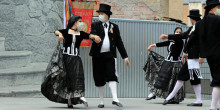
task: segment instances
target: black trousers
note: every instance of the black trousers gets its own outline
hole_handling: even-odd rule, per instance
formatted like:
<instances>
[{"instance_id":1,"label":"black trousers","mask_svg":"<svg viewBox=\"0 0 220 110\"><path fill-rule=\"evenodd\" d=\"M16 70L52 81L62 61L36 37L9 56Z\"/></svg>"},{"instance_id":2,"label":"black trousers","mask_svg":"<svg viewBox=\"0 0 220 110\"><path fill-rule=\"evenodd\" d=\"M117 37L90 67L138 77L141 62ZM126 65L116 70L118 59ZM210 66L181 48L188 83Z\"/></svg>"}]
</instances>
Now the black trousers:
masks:
<instances>
[{"instance_id":1,"label":"black trousers","mask_svg":"<svg viewBox=\"0 0 220 110\"><path fill-rule=\"evenodd\" d=\"M93 68L93 76L95 84L98 87L103 86L107 83L105 82L114 81L118 82L118 75L116 70L117 66L116 68L117 63L116 59L112 57L113 58L103 57L94 57L92 58Z\"/></svg>"},{"instance_id":2,"label":"black trousers","mask_svg":"<svg viewBox=\"0 0 220 110\"><path fill-rule=\"evenodd\" d=\"M207 58L207 61L209 65L211 73L212 79L213 79L210 86L213 87L220 87L220 55L213 55L215 56L211 56Z\"/></svg>"},{"instance_id":3,"label":"black trousers","mask_svg":"<svg viewBox=\"0 0 220 110\"><path fill-rule=\"evenodd\" d=\"M184 64L181 69L179 73L178 72L177 80L187 81L191 78L190 77L188 69L188 65L187 62L185 63ZM191 85L196 85L201 84L201 80L198 78L196 74L193 74L194 80L190 80Z\"/></svg>"}]
</instances>

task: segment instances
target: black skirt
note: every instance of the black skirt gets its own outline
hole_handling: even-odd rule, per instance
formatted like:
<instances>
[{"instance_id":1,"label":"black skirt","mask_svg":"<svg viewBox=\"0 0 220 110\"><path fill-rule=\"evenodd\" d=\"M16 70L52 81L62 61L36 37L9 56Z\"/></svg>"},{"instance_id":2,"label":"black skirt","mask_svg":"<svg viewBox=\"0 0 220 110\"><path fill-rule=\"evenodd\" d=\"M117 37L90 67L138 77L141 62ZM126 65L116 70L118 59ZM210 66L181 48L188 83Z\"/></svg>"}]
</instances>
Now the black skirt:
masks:
<instances>
[{"instance_id":1,"label":"black skirt","mask_svg":"<svg viewBox=\"0 0 220 110\"><path fill-rule=\"evenodd\" d=\"M66 71L66 75L65 79L56 79L61 81L57 81L61 83L64 81L66 81L67 82L63 83L65 85L60 84L58 88L56 89L63 98L68 98L66 99L80 97L84 97L85 88L84 79L84 74L82 61L80 57L78 56L63 55L64 66ZM65 91L62 89L66 89Z\"/></svg>"},{"instance_id":2,"label":"black skirt","mask_svg":"<svg viewBox=\"0 0 220 110\"><path fill-rule=\"evenodd\" d=\"M82 63L81 58L78 56L76 56L62 55L62 51L58 45L54 52L49 63L45 75L44 73L43 81L41 85L41 93L49 100L55 102L62 103L66 103L69 101L66 99L71 99L72 104L74 105L79 104L81 103L80 98L84 96L85 87L84 82L84 75Z\"/></svg>"},{"instance_id":3,"label":"black skirt","mask_svg":"<svg viewBox=\"0 0 220 110\"><path fill-rule=\"evenodd\" d=\"M212 78L213 78L210 86L213 87L220 87L220 55L214 55L216 56L211 56L207 58L207 61L209 65L211 73Z\"/></svg>"},{"instance_id":4,"label":"black skirt","mask_svg":"<svg viewBox=\"0 0 220 110\"><path fill-rule=\"evenodd\" d=\"M163 57L158 54L154 52L151 52L148 57L147 63L145 65L144 69L146 73L146 77L145 78L147 81L150 88L150 90L153 94L157 96L165 99L172 91L176 83L177 79L177 75L182 65L180 62L175 62L165 61ZM180 102L183 100L184 100L184 91L182 87L178 92L173 99L173 101Z\"/></svg>"},{"instance_id":5,"label":"black skirt","mask_svg":"<svg viewBox=\"0 0 220 110\"><path fill-rule=\"evenodd\" d=\"M190 78L188 67L188 66L187 62L183 64L182 69L181 67L179 74L178 72L177 80L186 81L188 81Z\"/></svg>"},{"instance_id":6,"label":"black skirt","mask_svg":"<svg viewBox=\"0 0 220 110\"><path fill-rule=\"evenodd\" d=\"M158 89L163 89L161 90L166 91L169 89L167 88L171 79L171 77L173 69L175 63L172 63L174 62L164 60L160 69L159 74L158 72L158 77L156 79L156 83L155 81L154 87Z\"/></svg>"}]
</instances>

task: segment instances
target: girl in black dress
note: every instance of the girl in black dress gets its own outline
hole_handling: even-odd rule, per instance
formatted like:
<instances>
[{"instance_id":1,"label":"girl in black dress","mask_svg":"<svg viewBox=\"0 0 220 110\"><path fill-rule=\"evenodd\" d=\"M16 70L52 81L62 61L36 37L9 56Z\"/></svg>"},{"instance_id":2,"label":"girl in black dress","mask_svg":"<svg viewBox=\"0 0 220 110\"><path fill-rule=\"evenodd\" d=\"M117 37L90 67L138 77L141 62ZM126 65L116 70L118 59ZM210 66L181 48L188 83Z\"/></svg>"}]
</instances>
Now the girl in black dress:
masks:
<instances>
[{"instance_id":1,"label":"girl in black dress","mask_svg":"<svg viewBox=\"0 0 220 110\"><path fill-rule=\"evenodd\" d=\"M78 16L72 16L69 20L68 22L67 29L64 29L55 31L55 35L59 36L58 40L60 41L64 40L64 46L62 54L61 53L63 60L63 71L66 71L61 74L55 75L57 74L52 73L52 75L48 75L42 87L42 92L46 98L47 97L50 100L55 102L64 103L68 103L68 108L73 108L72 104L73 105L80 104L84 104L88 108L88 104L85 98L84 99L85 94L84 73L82 62L80 55L79 48L82 40L85 39L92 39L96 42L99 43L101 40L99 36L94 35L90 35L82 31L83 27L82 17ZM48 91L52 91L53 92L48 92ZM54 87L49 87L52 86Z\"/></svg>"},{"instance_id":2,"label":"girl in black dress","mask_svg":"<svg viewBox=\"0 0 220 110\"><path fill-rule=\"evenodd\" d=\"M160 66L159 64L159 69L150 67L152 71L146 71L146 80L148 81L148 85L149 85L151 89L150 90L151 93L149 95L146 99L147 100L155 99L156 97L156 96L164 98L166 98L171 91L172 91L174 86L176 82L176 76L181 66L180 60L180 56L183 46L183 41L181 40L168 40L168 41L152 44L148 47L148 51L151 51L151 48L154 47L162 47L167 46L168 51L168 55L164 60ZM184 99L183 89L182 91L178 91L180 92L174 98L172 103L178 104L178 103ZM179 34L182 33L182 28L178 27L177 27L174 32L175 34ZM153 72L153 70L158 70L158 72ZM151 54L153 54L152 51ZM150 63L149 60L148 62Z\"/></svg>"},{"instance_id":3,"label":"girl in black dress","mask_svg":"<svg viewBox=\"0 0 220 110\"><path fill-rule=\"evenodd\" d=\"M82 31L81 30L83 25L82 18L79 16L72 16L69 21L66 29L55 31L55 35L59 35L59 41L65 40L63 54L64 65L66 70L66 72L67 78L66 76L67 89L69 93L70 94L60 94L65 97L64 98L68 99L68 107L72 107L71 98L80 98L80 99L84 105L88 106L84 97L85 92L84 75L83 67L81 59L79 55L79 48L82 40L91 38L97 40L95 41L100 41L100 39L99 37L94 35L90 35Z\"/></svg>"}]
</instances>

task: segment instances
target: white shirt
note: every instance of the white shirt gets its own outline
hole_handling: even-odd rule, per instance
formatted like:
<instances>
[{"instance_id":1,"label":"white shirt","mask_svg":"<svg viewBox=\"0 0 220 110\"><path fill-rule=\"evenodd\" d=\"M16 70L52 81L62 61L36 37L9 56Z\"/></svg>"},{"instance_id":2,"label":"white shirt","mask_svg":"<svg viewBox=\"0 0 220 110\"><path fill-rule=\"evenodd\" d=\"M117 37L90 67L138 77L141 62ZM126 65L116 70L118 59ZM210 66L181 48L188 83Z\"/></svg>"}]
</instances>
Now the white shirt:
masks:
<instances>
[{"instance_id":1,"label":"white shirt","mask_svg":"<svg viewBox=\"0 0 220 110\"><path fill-rule=\"evenodd\" d=\"M109 52L110 50L110 43L108 34L109 28L109 24L110 26L109 20L107 23L106 21L107 27L107 28L103 25L106 23L102 23L102 24L104 28L105 35L101 49L101 53L105 52Z\"/></svg>"},{"instance_id":2,"label":"white shirt","mask_svg":"<svg viewBox=\"0 0 220 110\"><path fill-rule=\"evenodd\" d=\"M108 34L110 23L108 22L110 21L106 22L107 26L107 29L104 25L106 24L104 23L102 23L103 27L104 27L105 35L101 49L101 52L99 53L109 52L110 50L110 43ZM123 59L125 60L129 59L127 58Z\"/></svg>"}]
</instances>

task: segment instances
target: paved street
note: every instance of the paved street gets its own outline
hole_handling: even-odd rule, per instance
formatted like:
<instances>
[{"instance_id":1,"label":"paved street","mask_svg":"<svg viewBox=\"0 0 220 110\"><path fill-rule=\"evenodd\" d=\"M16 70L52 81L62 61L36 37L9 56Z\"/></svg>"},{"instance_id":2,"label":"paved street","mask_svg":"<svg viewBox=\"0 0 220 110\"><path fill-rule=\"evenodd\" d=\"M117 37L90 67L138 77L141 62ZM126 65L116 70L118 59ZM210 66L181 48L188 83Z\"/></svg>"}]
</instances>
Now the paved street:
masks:
<instances>
[{"instance_id":1,"label":"paved street","mask_svg":"<svg viewBox=\"0 0 220 110\"><path fill-rule=\"evenodd\" d=\"M209 110L210 100L203 100L204 107L187 107L186 104L194 101L194 99L186 99L181 103L178 105L168 105L164 106L161 104L163 101L163 99L158 99L150 101L146 101L142 98L120 98L120 100L124 106L123 108L119 108L112 105L111 104L111 99L107 98L109 99L105 99L105 108L101 110ZM43 98L13 98L9 97L11 98L0 98L0 110L63 110L68 109L65 104L60 104L48 101L47 99ZM84 110L98 110L97 106L99 102L97 98L88 98L87 101L89 102L89 106L90 107L86 108L82 105L79 105L75 106L75 109Z\"/></svg>"}]
</instances>

